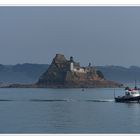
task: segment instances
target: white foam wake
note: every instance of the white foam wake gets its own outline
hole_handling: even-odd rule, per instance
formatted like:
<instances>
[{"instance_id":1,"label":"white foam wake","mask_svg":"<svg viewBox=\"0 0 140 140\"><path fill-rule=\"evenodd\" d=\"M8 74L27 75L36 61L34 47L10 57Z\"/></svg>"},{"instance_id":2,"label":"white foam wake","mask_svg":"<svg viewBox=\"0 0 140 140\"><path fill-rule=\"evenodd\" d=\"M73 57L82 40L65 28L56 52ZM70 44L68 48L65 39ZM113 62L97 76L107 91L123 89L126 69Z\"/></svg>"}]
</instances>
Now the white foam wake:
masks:
<instances>
[{"instance_id":1,"label":"white foam wake","mask_svg":"<svg viewBox=\"0 0 140 140\"><path fill-rule=\"evenodd\" d=\"M95 99L91 100L87 100L85 101L94 102L114 102L114 99Z\"/></svg>"}]
</instances>

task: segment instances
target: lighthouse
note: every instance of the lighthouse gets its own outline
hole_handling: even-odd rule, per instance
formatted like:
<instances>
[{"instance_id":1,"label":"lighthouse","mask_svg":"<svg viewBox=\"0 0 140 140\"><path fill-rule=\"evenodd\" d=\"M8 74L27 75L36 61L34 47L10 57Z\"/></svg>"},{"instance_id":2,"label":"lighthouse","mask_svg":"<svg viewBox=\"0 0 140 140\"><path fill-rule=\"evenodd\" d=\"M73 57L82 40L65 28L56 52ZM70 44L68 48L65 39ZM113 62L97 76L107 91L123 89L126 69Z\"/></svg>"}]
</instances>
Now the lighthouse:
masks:
<instances>
[{"instance_id":1,"label":"lighthouse","mask_svg":"<svg viewBox=\"0 0 140 140\"><path fill-rule=\"evenodd\" d=\"M73 71L74 69L74 63L72 55L70 58L70 71Z\"/></svg>"}]
</instances>

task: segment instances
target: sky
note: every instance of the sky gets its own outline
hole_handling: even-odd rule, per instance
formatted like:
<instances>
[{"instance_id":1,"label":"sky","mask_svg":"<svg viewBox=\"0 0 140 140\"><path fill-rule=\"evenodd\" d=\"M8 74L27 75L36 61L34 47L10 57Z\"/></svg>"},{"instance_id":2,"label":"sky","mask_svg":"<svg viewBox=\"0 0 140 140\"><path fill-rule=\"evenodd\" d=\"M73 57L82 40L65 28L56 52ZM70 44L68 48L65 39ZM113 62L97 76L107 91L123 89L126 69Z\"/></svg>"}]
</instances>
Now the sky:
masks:
<instances>
[{"instance_id":1,"label":"sky","mask_svg":"<svg viewBox=\"0 0 140 140\"><path fill-rule=\"evenodd\" d=\"M73 56L75 61L80 62L81 66L86 66L90 61L92 65L98 66L105 65L116 65L128 67L132 65L140 66L140 7L99 7L95 6L85 7L65 7L59 6L61 7L0 7L0 64L36 63L41 64L50 64L56 53L64 54L67 59L71 56Z\"/></svg>"}]
</instances>

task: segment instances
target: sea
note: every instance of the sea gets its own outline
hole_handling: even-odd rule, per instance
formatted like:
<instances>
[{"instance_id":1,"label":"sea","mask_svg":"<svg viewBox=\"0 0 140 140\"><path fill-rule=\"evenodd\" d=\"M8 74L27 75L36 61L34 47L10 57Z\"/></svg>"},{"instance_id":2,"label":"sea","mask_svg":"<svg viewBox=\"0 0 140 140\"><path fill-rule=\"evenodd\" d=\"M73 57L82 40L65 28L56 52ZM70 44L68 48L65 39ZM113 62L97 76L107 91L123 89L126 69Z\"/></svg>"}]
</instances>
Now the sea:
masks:
<instances>
[{"instance_id":1,"label":"sea","mask_svg":"<svg viewBox=\"0 0 140 140\"><path fill-rule=\"evenodd\" d=\"M1 88L0 91L0 134L140 134L140 103L118 103L114 102L114 93L116 97L124 94L124 88L88 88L82 89L78 88L72 89L59 89L37 88Z\"/></svg>"}]
</instances>

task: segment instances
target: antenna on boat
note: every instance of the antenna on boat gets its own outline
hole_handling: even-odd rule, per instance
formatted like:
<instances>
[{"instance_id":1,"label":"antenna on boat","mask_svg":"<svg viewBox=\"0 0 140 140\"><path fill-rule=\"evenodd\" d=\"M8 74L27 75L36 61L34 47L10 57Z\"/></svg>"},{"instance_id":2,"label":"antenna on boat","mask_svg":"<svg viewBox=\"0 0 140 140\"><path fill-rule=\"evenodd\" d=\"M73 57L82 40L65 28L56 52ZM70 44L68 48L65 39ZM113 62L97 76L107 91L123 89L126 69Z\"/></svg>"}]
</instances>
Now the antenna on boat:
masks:
<instances>
[{"instance_id":1,"label":"antenna on boat","mask_svg":"<svg viewBox=\"0 0 140 140\"><path fill-rule=\"evenodd\" d=\"M135 81L135 88L137 86L136 79Z\"/></svg>"},{"instance_id":2,"label":"antenna on boat","mask_svg":"<svg viewBox=\"0 0 140 140\"><path fill-rule=\"evenodd\" d=\"M115 97L115 87L114 89L114 99Z\"/></svg>"}]
</instances>

